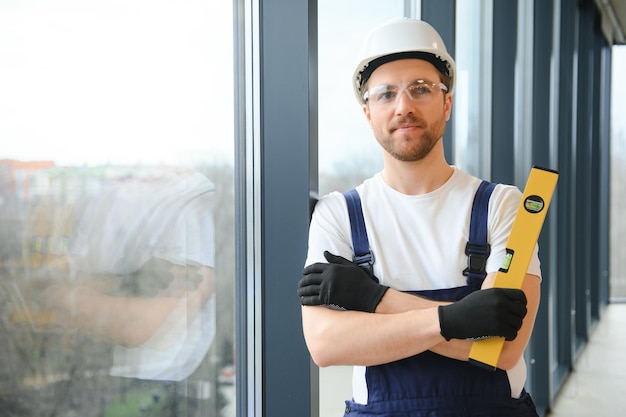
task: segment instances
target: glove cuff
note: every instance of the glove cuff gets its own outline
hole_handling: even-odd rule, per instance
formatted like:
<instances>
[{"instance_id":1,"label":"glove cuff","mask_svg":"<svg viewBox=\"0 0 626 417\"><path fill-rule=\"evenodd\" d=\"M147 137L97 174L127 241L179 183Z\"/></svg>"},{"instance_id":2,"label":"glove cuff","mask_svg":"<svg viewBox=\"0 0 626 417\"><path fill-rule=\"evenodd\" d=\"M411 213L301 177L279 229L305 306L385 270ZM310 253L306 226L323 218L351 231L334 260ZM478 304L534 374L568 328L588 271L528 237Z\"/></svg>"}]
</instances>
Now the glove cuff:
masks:
<instances>
[{"instance_id":1,"label":"glove cuff","mask_svg":"<svg viewBox=\"0 0 626 417\"><path fill-rule=\"evenodd\" d=\"M445 306L439 306L438 309L438 313L440 329L440 334L447 340L445 341L449 341L453 338L448 336L448 334L445 327Z\"/></svg>"},{"instance_id":2,"label":"glove cuff","mask_svg":"<svg viewBox=\"0 0 626 417\"><path fill-rule=\"evenodd\" d=\"M388 286L381 285L377 285L379 286L373 294L371 299L367 304L365 311L370 312L368 313L373 313L384 295L389 288Z\"/></svg>"}]
</instances>

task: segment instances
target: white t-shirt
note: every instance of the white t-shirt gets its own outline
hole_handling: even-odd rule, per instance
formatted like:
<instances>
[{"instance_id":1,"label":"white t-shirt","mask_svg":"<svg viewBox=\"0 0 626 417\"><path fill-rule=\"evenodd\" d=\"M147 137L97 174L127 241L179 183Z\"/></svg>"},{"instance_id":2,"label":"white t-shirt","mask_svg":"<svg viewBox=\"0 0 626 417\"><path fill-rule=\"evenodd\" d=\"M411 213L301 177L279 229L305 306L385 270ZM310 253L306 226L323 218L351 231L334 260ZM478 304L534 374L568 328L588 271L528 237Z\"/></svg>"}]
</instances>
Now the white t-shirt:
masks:
<instances>
[{"instance_id":1,"label":"white t-shirt","mask_svg":"<svg viewBox=\"0 0 626 417\"><path fill-rule=\"evenodd\" d=\"M461 273L467 266L467 257L464 253L469 234L470 215L474 196L481 180L455 168L453 174L445 184L435 191L420 195L405 195L389 187L384 181L380 172L357 187L361 199L370 248L374 255L374 273L380 283L401 291L412 291L451 288L466 285L466 277ZM340 193L334 192L320 199L313 215L310 228L308 255L306 265L318 262L326 262L323 255L324 250L351 260L353 253L349 216L344 196ZM496 272L503 264L505 257L506 242L521 199L521 192L516 187L499 184L495 188L489 202L488 235L491 251L486 267L487 273ZM508 373L513 397L518 397L526 380L526 367L523 359ZM355 367L353 382L354 402L367 403L367 390L364 367ZM541 277L538 250L536 246L527 272Z\"/></svg>"}]
</instances>

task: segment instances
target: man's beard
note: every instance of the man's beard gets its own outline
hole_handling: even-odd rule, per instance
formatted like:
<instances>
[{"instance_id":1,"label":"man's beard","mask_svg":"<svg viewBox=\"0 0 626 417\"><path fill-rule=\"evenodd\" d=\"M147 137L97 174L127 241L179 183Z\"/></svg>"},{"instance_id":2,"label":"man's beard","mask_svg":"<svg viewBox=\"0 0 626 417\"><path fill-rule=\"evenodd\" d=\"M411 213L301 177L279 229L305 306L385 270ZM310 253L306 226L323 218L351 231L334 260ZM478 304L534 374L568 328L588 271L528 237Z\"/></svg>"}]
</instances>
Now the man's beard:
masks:
<instances>
[{"instance_id":1,"label":"man's beard","mask_svg":"<svg viewBox=\"0 0 626 417\"><path fill-rule=\"evenodd\" d=\"M413 162L422 160L427 156L442 137L445 131L445 121L443 117L435 121L432 125L428 126L424 120L414 115L409 115L397 120L391 125L388 133L384 135L379 131L376 137L378 141L381 145L391 156L400 161L407 162ZM421 135L417 137L410 133L400 136L393 137L392 135L397 127L403 124L415 124L421 127L423 131Z\"/></svg>"}]
</instances>

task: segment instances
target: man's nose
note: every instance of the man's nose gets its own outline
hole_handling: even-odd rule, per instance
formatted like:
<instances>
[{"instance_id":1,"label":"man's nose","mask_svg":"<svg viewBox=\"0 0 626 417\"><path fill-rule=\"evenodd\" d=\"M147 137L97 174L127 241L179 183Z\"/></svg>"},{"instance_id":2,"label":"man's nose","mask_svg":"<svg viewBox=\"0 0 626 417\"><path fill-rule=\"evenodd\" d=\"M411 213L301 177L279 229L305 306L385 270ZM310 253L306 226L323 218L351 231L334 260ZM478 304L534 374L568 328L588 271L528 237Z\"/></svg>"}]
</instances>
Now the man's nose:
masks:
<instances>
[{"instance_id":1,"label":"man's nose","mask_svg":"<svg viewBox=\"0 0 626 417\"><path fill-rule=\"evenodd\" d=\"M416 105L415 101L410 97L409 92L405 89L401 89L398 93L395 104L396 113L397 115L412 113L415 105Z\"/></svg>"}]
</instances>

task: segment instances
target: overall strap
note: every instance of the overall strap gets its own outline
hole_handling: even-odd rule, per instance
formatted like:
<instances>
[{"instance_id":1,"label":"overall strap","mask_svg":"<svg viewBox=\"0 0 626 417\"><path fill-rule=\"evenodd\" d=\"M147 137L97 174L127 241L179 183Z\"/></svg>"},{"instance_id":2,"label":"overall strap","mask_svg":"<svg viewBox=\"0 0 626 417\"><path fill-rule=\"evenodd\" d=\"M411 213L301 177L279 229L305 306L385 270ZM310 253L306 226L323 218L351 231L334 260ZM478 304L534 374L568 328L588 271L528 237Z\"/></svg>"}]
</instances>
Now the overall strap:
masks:
<instances>
[{"instance_id":1,"label":"overall strap","mask_svg":"<svg viewBox=\"0 0 626 417\"><path fill-rule=\"evenodd\" d=\"M483 180L479 186L474 198L471 215L469 233L469 238L465 249L465 253L468 257L468 267L462 272L467 278L467 283L472 291L480 289L483 281L486 276L486 261L490 254L490 246L488 242L487 233L488 206L490 197L494 189L496 184Z\"/></svg>"},{"instance_id":2,"label":"overall strap","mask_svg":"<svg viewBox=\"0 0 626 417\"><path fill-rule=\"evenodd\" d=\"M347 203L354 253L353 261L358 265L367 269L371 276L373 274L373 268L374 258L369 246L368 236L362 210L361 199L356 189L352 189L343 193Z\"/></svg>"},{"instance_id":3,"label":"overall strap","mask_svg":"<svg viewBox=\"0 0 626 417\"><path fill-rule=\"evenodd\" d=\"M489 200L496 184L486 181L482 181L474 197L470 222L469 238L464 252L468 257L468 267L462 272L467 278L467 284L472 291L479 289L486 275L486 261L490 254L490 246L487 239L487 225ZM360 197L355 188L343 193L347 203L350 222L352 239L354 250L353 262L365 268L373 275L374 256L370 249L362 208Z\"/></svg>"}]
</instances>

